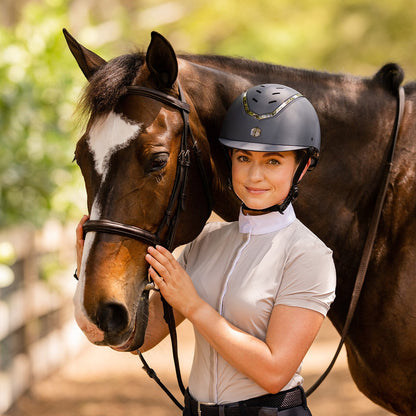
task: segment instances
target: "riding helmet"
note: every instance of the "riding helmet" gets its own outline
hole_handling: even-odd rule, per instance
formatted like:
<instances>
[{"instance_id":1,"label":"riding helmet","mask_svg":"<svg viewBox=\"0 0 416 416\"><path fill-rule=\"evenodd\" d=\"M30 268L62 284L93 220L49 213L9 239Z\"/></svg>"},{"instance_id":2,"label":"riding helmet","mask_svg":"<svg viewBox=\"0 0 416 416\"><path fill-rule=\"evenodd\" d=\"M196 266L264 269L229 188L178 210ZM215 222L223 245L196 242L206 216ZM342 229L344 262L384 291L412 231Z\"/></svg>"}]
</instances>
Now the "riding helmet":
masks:
<instances>
[{"instance_id":1,"label":"riding helmet","mask_svg":"<svg viewBox=\"0 0 416 416\"><path fill-rule=\"evenodd\" d=\"M278 84L263 84L252 87L239 96L232 104L227 112L220 131L219 141L226 147L251 151L274 152L280 152L305 149L305 153L293 178L291 190L285 201L281 204L268 208L267 211L276 211L283 212L291 201L295 199L298 193L297 186L301 174L309 159L311 159L309 170L313 169L317 164L319 157L321 137L319 120L316 111L308 99L299 92L287 86Z\"/></svg>"}]
</instances>

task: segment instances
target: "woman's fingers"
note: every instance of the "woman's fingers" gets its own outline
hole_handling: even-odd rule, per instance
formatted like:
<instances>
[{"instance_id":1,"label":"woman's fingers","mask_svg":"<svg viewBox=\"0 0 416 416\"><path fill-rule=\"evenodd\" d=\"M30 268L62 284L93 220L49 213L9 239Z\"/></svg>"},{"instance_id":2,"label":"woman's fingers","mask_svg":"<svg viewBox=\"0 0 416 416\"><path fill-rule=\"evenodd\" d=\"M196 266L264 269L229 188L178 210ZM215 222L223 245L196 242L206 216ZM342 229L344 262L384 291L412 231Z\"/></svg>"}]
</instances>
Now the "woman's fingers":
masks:
<instances>
[{"instance_id":1,"label":"woman's fingers","mask_svg":"<svg viewBox=\"0 0 416 416\"><path fill-rule=\"evenodd\" d=\"M175 267L175 260L172 254L166 249L161 246L156 246L156 248L150 246L148 249L148 254L146 255L146 259L161 275L165 274L170 272L168 271L174 271Z\"/></svg>"},{"instance_id":2,"label":"woman's fingers","mask_svg":"<svg viewBox=\"0 0 416 416\"><path fill-rule=\"evenodd\" d=\"M76 230L76 235L77 241L84 240L83 227L84 223L89 219L89 216L88 215L84 215L78 224Z\"/></svg>"},{"instance_id":3,"label":"woman's fingers","mask_svg":"<svg viewBox=\"0 0 416 416\"><path fill-rule=\"evenodd\" d=\"M150 266L149 271L150 276L153 280L157 287L160 287L164 283L165 283L164 279L158 274L152 266Z\"/></svg>"},{"instance_id":4,"label":"woman's fingers","mask_svg":"<svg viewBox=\"0 0 416 416\"><path fill-rule=\"evenodd\" d=\"M145 257L147 261L154 270L151 270L151 272L156 273L156 272L160 275L164 277L167 277L168 273L169 262L166 257L155 249L151 247L149 247L148 252ZM153 278L153 274L152 275Z\"/></svg>"},{"instance_id":5,"label":"woman's fingers","mask_svg":"<svg viewBox=\"0 0 416 416\"><path fill-rule=\"evenodd\" d=\"M78 273L79 273L81 265L82 253L83 253L84 241L83 226L85 222L89 219L89 215L84 215L78 224L76 228L76 243L77 263L77 267Z\"/></svg>"}]
</instances>

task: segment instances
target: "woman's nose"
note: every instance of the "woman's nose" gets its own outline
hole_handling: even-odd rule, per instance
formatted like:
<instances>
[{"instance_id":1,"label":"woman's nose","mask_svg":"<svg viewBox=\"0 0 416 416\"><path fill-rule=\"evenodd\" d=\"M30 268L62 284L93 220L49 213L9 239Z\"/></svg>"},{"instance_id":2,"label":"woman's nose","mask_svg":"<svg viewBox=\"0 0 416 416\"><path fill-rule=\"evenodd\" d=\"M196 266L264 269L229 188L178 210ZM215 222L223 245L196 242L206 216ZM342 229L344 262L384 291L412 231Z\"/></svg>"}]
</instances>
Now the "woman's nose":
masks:
<instances>
[{"instance_id":1,"label":"woman's nose","mask_svg":"<svg viewBox=\"0 0 416 416\"><path fill-rule=\"evenodd\" d=\"M249 170L249 176L252 181L259 180L263 179L263 173L260 165L256 164L257 163L252 163Z\"/></svg>"}]
</instances>

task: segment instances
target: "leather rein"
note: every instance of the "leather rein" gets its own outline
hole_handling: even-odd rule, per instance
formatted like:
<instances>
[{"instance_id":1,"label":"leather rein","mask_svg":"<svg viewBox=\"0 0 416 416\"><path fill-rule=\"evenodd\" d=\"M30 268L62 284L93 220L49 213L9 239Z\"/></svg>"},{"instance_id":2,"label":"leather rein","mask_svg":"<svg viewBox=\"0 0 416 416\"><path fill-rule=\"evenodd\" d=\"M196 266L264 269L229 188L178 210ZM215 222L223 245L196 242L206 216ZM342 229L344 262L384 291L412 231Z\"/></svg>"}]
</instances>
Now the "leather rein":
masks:
<instances>
[{"instance_id":1,"label":"leather rein","mask_svg":"<svg viewBox=\"0 0 416 416\"><path fill-rule=\"evenodd\" d=\"M205 194L207 198L209 211L212 211L212 193L206 170L202 161L201 153L194 138L189 122L190 105L185 101L180 85L178 83L179 99L154 89L138 86L127 86L127 95L137 95L152 99L179 110L183 120L183 127L174 183L168 204L164 216L155 234L142 228L113 221L108 219L90 220L86 221L83 226L84 237L89 232L97 232L113 234L137 240L152 246L159 244L172 251L180 216L185 210L186 189L189 169L191 165L191 152L194 152L205 190ZM176 326L172 308L161 295L164 311L164 318L168 325L169 329L176 374L179 387L184 396L185 391L180 370L178 354ZM138 354L143 364L143 368L158 384L178 407L183 411L183 406L164 385L147 363L139 350ZM150 280L143 291L158 290Z\"/></svg>"},{"instance_id":2,"label":"leather rein","mask_svg":"<svg viewBox=\"0 0 416 416\"><path fill-rule=\"evenodd\" d=\"M370 224L363 251L356 277L351 299L345 323L342 331L341 338L336 351L331 362L325 371L318 379L306 392L307 397L313 393L320 385L331 371L341 351L350 327L358 302L365 279L377 232L388 186L390 182L393 164L395 148L401 123L403 117L405 102L405 93L403 87L399 87L397 97L397 108L395 120L392 132L389 151L383 173L383 175Z\"/></svg>"}]
</instances>

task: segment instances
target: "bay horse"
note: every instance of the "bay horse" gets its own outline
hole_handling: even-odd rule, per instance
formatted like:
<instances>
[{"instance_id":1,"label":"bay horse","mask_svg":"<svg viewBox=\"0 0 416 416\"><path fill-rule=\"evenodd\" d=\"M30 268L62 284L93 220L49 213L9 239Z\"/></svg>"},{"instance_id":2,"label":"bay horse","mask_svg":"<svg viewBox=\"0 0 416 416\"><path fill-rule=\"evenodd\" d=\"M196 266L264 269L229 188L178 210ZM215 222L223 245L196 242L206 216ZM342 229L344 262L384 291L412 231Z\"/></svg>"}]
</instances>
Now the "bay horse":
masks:
<instances>
[{"instance_id":1,"label":"bay horse","mask_svg":"<svg viewBox=\"0 0 416 416\"><path fill-rule=\"evenodd\" d=\"M358 266L381 178L397 108L396 91L405 76L397 64L386 64L371 78L304 70L222 56L177 55L165 37L153 31L147 52L123 55L107 61L78 43L68 32L64 31L69 48L89 82L82 100L82 107L89 117L85 133L77 143L75 157L84 176L90 221L110 221L114 224L134 226L144 235L143 239L130 238L127 232L120 234L94 229L86 234L83 259L74 300L77 322L90 341L98 345L107 345L120 351L134 351L142 344L147 323L148 303L147 266L143 256L154 238L167 239L169 218L176 215L177 226L171 236L170 249L188 242L196 237L213 211L227 221L236 220L240 204L228 186L229 169L225 153L217 139L224 114L234 99L247 88L262 83L277 83L287 85L301 92L312 102L319 116L322 132L322 156L317 169L303 180L295 208L299 219L333 249L338 279L336 300L329 313L329 318L340 333L343 328ZM416 290L416 237L415 192L416 128L413 114L416 97L416 83L404 85L406 96L405 108L397 143L392 174L362 294L346 340L349 369L358 388L373 401L394 413L404 415L416 415L416 304L414 297ZM177 182L179 164L188 168L187 181L182 183L181 201L172 203L170 197ZM183 165L180 156L185 152L188 157ZM183 207L185 214L179 212L179 204Z\"/></svg>"}]
</instances>

